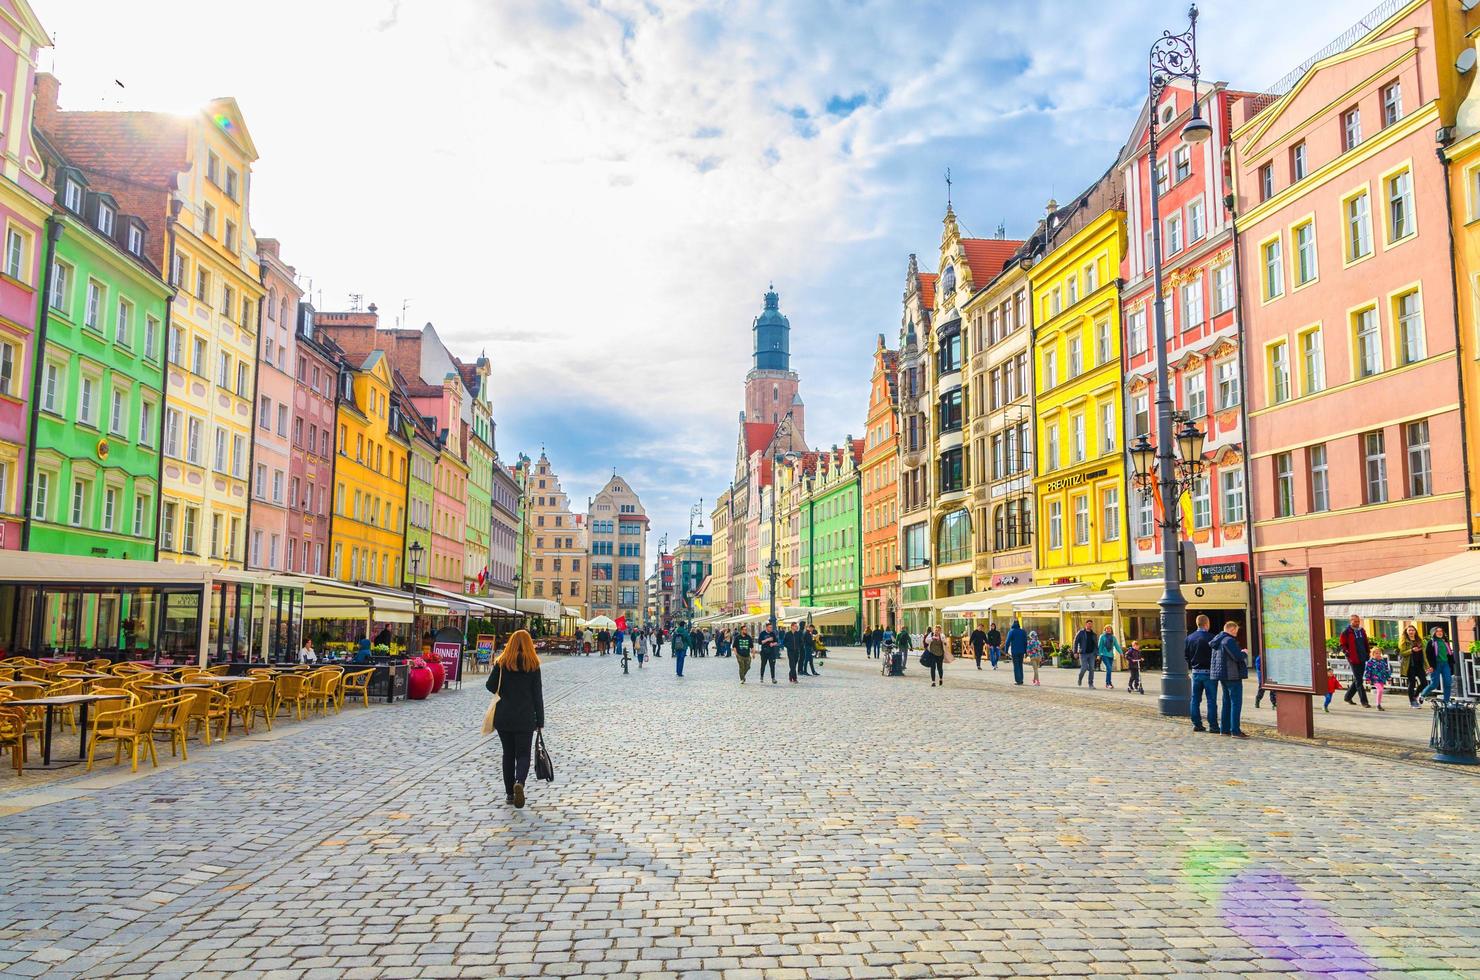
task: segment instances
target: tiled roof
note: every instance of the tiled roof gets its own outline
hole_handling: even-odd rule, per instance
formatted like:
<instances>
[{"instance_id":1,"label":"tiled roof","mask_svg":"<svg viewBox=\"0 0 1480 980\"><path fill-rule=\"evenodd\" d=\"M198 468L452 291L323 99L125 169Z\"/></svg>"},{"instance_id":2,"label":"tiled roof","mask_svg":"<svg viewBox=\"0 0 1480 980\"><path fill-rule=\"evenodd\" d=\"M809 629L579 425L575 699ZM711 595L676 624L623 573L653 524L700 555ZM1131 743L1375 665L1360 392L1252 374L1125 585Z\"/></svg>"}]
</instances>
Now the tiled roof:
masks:
<instances>
[{"instance_id":1,"label":"tiled roof","mask_svg":"<svg viewBox=\"0 0 1480 980\"><path fill-rule=\"evenodd\" d=\"M744 427L745 446L747 454L762 450L770 443L777 428L776 424L760 422L745 422Z\"/></svg>"},{"instance_id":2,"label":"tiled roof","mask_svg":"<svg viewBox=\"0 0 1480 980\"><path fill-rule=\"evenodd\" d=\"M92 112L68 111L58 113L49 135L63 153L88 168L107 175L145 182L173 182L175 175L187 169L186 151L189 137L190 121L184 117L158 112Z\"/></svg>"},{"instance_id":3,"label":"tiled roof","mask_svg":"<svg viewBox=\"0 0 1480 980\"><path fill-rule=\"evenodd\" d=\"M934 290L938 275L931 273L919 273L921 305L925 310L933 309L934 301Z\"/></svg>"},{"instance_id":4,"label":"tiled roof","mask_svg":"<svg viewBox=\"0 0 1480 980\"><path fill-rule=\"evenodd\" d=\"M995 277L1023 243L1019 240L997 239L961 239L961 245L970 267L974 286L980 287Z\"/></svg>"}]
</instances>

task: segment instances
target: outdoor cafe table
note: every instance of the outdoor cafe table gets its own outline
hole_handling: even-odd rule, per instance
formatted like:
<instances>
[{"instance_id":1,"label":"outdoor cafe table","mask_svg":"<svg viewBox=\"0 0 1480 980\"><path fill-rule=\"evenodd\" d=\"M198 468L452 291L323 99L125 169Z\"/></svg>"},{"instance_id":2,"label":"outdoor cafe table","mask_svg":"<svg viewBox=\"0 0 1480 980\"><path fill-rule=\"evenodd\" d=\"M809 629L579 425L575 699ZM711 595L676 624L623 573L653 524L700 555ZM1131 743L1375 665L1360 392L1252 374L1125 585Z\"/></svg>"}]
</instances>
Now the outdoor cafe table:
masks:
<instances>
[{"instance_id":1,"label":"outdoor cafe table","mask_svg":"<svg viewBox=\"0 0 1480 980\"><path fill-rule=\"evenodd\" d=\"M8 707L45 707L46 711L42 747L42 766L33 768L47 769L52 767L51 756L53 722L55 710L59 707L77 706L79 710L79 761L86 758L87 740L87 717L89 706L98 701L123 699L128 696L122 692L75 695L64 695L21 700L11 700L4 703ZM74 765L70 762L64 765Z\"/></svg>"}]
</instances>

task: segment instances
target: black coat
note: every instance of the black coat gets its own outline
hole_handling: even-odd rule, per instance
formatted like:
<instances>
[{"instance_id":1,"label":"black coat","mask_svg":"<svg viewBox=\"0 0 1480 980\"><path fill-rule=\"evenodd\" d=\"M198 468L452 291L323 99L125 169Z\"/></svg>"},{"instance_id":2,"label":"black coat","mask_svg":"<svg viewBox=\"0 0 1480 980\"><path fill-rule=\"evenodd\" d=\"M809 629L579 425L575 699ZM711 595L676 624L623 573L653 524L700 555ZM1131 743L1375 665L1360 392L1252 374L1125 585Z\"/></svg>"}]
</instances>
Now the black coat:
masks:
<instances>
[{"instance_id":1,"label":"black coat","mask_svg":"<svg viewBox=\"0 0 1480 980\"><path fill-rule=\"evenodd\" d=\"M1185 656L1189 670L1209 670L1211 666L1212 646L1211 647L1212 635L1208 630L1200 628L1187 635L1185 643Z\"/></svg>"},{"instance_id":2,"label":"black coat","mask_svg":"<svg viewBox=\"0 0 1480 980\"><path fill-rule=\"evenodd\" d=\"M1098 655L1098 638L1093 632L1087 629L1081 629L1075 636L1073 642L1073 648L1082 662L1088 659L1091 663Z\"/></svg>"},{"instance_id":3,"label":"black coat","mask_svg":"<svg viewBox=\"0 0 1480 980\"><path fill-rule=\"evenodd\" d=\"M529 672L507 670L494 664L485 686L490 693L497 692L501 696L494 715L494 728L499 731L518 732L530 732L544 727L544 708L540 670Z\"/></svg>"}]
</instances>

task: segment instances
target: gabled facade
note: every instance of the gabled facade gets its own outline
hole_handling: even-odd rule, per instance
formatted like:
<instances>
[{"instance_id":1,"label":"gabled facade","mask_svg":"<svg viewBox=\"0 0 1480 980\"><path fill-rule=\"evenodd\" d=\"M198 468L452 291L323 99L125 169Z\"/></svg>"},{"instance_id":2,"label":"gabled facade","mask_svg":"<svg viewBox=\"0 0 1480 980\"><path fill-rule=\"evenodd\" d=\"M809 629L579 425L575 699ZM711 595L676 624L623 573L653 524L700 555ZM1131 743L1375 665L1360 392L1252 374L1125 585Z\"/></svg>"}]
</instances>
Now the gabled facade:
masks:
<instances>
[{"instance_id":1,"label":"gabled facade","mask_svg":"<svg viewBox=\"0 0 1480 980\"><path fill-rule=\"evenodd\" d=\"M398 383L392 394L393 402L398 408L409 444L403 564L406 584L421 587L432 585L433 542L432 529L435 515L434 482L441 451L438 437L426 420L419 415L404 388Z\"/></svg>"},{"instance_id":2,"label":"gabled facade","mask_svg":"<svg viewBox=\"0 0 1480 980\"><path fill-rule=\"evenodd\" d=\"M816 473L808 478L800 521L802 605L820 608L847 606L858 612L851 629L856 633L862 613L861 518L859 467L864 447L863 441L849 438L843 445L820 453Z\"/></svg>"},{"instance_id":3,"label":"gabled facade","mask_svg":"<svg viewBox=\"0 0 1480 980\"><path fill-rule=\"evenodd\" d=\"M584 601L590 619L604 614L614 620L625 615L630 623L641 622L646 609L644 570L646 566L646 538L649 522L640 500L626 480L615 473L591 500L585 525L589 535L591 588ZM691 611L683 605L684 596L680 585L675 585L676 614L688 619Z\"/></svg>"},{"instance_id":4,"label":"gabled facade","mask_svg":"<svg viewBox=\"0 0 1480 980\"><path fill-rule=\"evenodd\" d=\"M51 287L36 360L34 437L26 477L31 503L24 543L28 550L64 554L149 560L156 558L166 318L172 291L145 253L149 229L137 217L122 213L112 195L89 190L87 176L58 155L38 136L47 159L49 180L55 188ZM16 371L20 362L13 351L0 354Z\"/></svg>"},{"instance_id":5,"label":"gabled facade","mask_svg":"<svg viewBox=\"0 0 1480 980\"><path fill-rule=\"evenodd\" d=\"M931 456L931 368L928 349L935 303L936 273L920 272L915 254L909 256L903 295L899 352L899 416L900 466L898 479L902 622L916 636L933 623L931 586L930 509L933 491Z\"/></svg>"},{"instance_id":6,"label":"gabled facade","mask_svg":"<svg viewBox=\"0 0 1480 980\"><path fill-rule=\"evenodd\" d=\"M489 581L492 467L496 456L489 381L491 366L486 357L480 356L473 364L457 363L457 369L468 395L464 403L465 448L468 471L466 506L464 575L466 593L486 594Z\"/></svg>"},{"instance_id":7,"label":"gabled facade","mask_svg":"<svg viewBox=\"0 0 1480 980\"><path fill-rule=\"evenodd\" d=\"M296 284L296 271L281 260L280 243L274 239L258 239L258 255L261 281L264 291L258 340L256 422L253 431L248 567L292 571L301 559L296 538L289 534L289 514L295 504L292 483L292 448L306 443L308 420L293 413L298 365L295 318L302 292Z\"/></svg>"},{"instance_id":8,"label":"gabled facade","mask_svg":"<svg viewBox=\"0 0 1480 980\"><path fill-rule=\"evenodd\" d=\"M489 574L487 594L494 598L512 598L515 594L515 575L518 569L519 486L508 467L495 454L490 487L490 501Z\"/></svg>"},{"instance_id":9,"label":"gabled facade","mask_svg":"<svg viewBox=\"0 0 1480 980\"><path fill-rule=\"evenodd\" d=\"M898 419L899 415L898 352L886 348L884 335L879 334L876 345L865 426L864 449L860 466L862 530L862 617L865 629L895 628L899 605L899 549L898 496L899 460Z\"/></svg>"},{"instance_id":10,"label":"gabled facade","mask_svg":"<svg viewBox=\"0 0 1480 980\"><path fill-rule=\"evenodd\" d=\"M730 498L731 490L727 488L722 492L710 514L712 535L711 561L712 567L710 579L704 594L704 606L706 613L713 614L735 612L729 601L730 560ZM653 598L650 592L648 605L651 609Z\"/></svg>"},{"instance_id":11,"label":"gabled facade","mask_svg":"<svg viewBox=\"0 0 1480 980\"><path fill-rule=\"evenodd\" d=\"M526 523L529 587L525 594L532 598L553 600L582 611L586 608L588 573L586 568L588 549L585 515L572 513L569 498L544 451L533 463L525 493L527 512ZM592 590L616 588L614 558L602 560L603 568L590 570L589 583Z\"/></svg>"},{"instance_id":12,"label":"gabled facade","mask_svg":"<svg viewBox=\"0 0 1480 980\"><path fill-rule=\"evenodd\" d=\"M1321 565L1327 588L1448 557L1466 548L1472 527L1463 466L1453 465L1464 450L1445 167L1434 151L1434 133L1449 122L1455 90L1453 59L1476 20L1453 4L1414 0L1348 47L1316 62L1279 99L1241 102L1233 111L1233 158L1247 362L1255 571Z\"/></svg>"},{"instance_id":13,"label":"gabled facade","mask_svg":"<svg viewBox=\"0 0 1480 980\"><path fill-rule=\"evenodd\" d=\"M329 576L331 505L336 448L338 380L343 361L342 351L332 339L318 334L314 328L312 307L299 300L294 312L293 451L289 458L288 553L290 570L318 576Z\"/></svg>"}]
</instances>

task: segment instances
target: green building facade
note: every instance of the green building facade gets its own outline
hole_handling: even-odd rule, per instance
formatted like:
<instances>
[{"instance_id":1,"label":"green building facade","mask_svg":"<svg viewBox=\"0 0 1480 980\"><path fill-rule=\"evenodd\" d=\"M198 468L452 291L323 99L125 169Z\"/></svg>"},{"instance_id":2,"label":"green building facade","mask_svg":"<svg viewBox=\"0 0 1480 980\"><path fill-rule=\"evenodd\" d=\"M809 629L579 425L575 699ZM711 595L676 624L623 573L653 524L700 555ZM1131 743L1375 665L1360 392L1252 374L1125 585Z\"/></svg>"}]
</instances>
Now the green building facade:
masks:
<instances>
[{"instance_id":1,"label":"green building facade","mask_svg":"<svg viewBox=\"0 0 1480 980\"><path fill-rule=\"evenodd\" d=\"M26 550L52 553L143 560L155 560L163 409L164 347L172 291L145 256L148 230L140 220L121 213L112 196L91 192L81 172L64 166L56 169L57 211L53 217L54 255L50 264L46 319L37 360L35 430L31 468Z\"/></svg>"},{"instance_id":2,"label":"green building facade","mask_svg":"<svg viewBox=\"0 0 1480 980\"><path fill-rule=\"evenodd\" d=\"M402 567L406 586L430 587L432 576L432 532L435 470L440 452L435 435L428 425L415 419L415 409L407 398L402 404L407 420L406 427L409 443L405 541Z\"/></svg>"},{"instance_id":3,"label":"green building facade","mask_svg":"<svg viewBox=\"0 0 1480 980\"><path fill-rule=\"evenodd\" d=\"M857 611L852 627L828 627L824 632L849 639L857 636L862 608L861 527L861 507L858 456L851 441L842 449L824 453L801 504L801 585L800 596L802 605L818 608L848 606Z\"/></svg>"}]
</instances>

